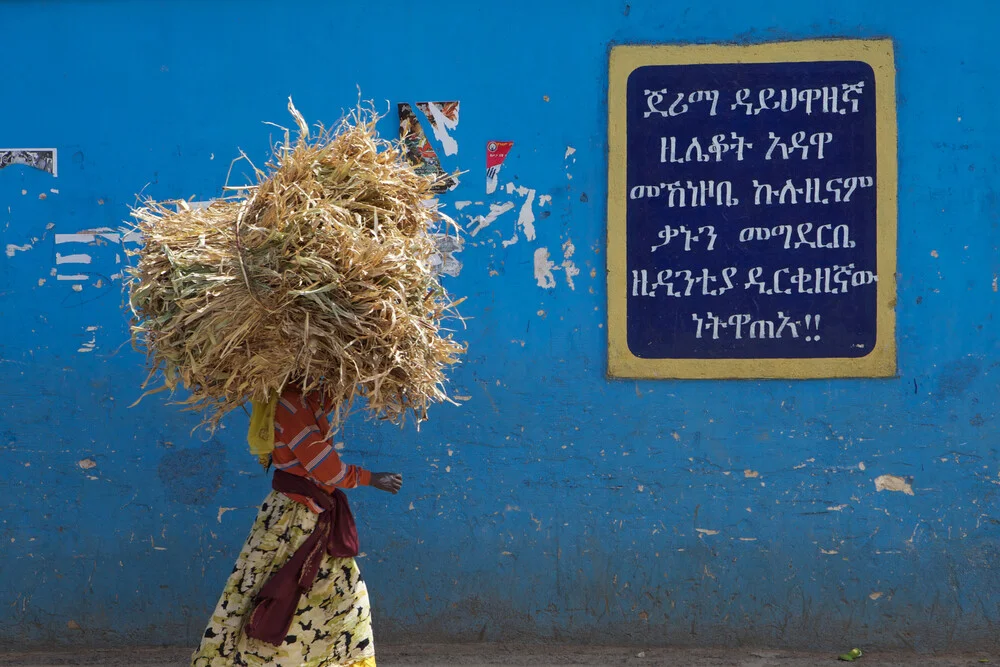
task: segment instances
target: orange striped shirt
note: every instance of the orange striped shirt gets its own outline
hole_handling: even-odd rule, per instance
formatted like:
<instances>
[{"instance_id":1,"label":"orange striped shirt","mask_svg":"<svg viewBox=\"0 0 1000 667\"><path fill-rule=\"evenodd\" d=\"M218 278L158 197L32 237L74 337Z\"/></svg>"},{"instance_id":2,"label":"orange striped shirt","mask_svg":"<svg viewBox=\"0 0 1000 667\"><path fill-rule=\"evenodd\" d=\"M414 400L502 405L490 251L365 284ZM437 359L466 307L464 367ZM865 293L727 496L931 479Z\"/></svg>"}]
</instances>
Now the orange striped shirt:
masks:
<instances>
[{"instance_id":1,"label":"orange striped shirt","mask_svg":"<svg viewBox=\"0 0 1000 667\"><path fill-rule=\"evenodd\" d=\"M352 488L370 485L371 473L363 468L343 463L330 440L329 413L333 410L317 395L304 396L295 389L287 389L279 400L275 415L275 441L271 459L276 469L309 479L329 493L335 488ZM316 514L323 510L310 498L288 493L289 498L306 505Z\"/></svg>"}]
</instances>

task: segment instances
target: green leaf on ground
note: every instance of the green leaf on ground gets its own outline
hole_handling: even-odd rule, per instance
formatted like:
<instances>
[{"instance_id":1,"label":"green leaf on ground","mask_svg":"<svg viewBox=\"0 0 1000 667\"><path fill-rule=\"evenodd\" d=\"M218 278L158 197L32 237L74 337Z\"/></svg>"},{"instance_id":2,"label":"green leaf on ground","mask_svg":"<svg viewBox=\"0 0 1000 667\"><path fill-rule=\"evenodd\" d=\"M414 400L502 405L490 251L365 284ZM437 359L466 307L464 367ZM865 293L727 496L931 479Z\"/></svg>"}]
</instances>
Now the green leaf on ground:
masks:
<instances>
[{"instance_id":1,"label":"green leaf on ground","mask_svg":"<svg viewBox=\"0 0 1000 667\"><path fill-rule=\"evenodd\" d=\"M860 649L855 648L850 651L844 654L838 655L838 660L843 661L852 662L862 657L863 653Z\"/></svg>"}]
</instances>

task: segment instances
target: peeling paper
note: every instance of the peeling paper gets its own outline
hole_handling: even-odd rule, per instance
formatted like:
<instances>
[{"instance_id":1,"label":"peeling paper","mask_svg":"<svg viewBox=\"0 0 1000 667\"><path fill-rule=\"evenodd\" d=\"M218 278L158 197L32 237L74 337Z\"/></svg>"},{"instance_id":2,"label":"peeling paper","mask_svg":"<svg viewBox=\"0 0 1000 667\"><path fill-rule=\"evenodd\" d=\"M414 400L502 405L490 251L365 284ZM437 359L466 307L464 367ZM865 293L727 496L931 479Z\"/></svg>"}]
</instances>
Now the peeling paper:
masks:
<instances>
[{"instance_id":1,"label":"peeling paper","mask_svg":"<svg viewBox=\"0 0 1000 667\"><path fill-rule=\"evenodd\" d=\"M124 237L111 228L105 227L101 227L93 229L83 230L77 233L71 234L55 234L55 244L72 243L84 243L91 244L96 242L98 238L117 244L122 242L137 241L141 238L137 232L129 232Z\"/></svg>"},{"instance_id":2,"label":"peeling paper","mask_svg":"<svg viewBox=\"0 0 1000 667\"><path fill-rule=\"evenodd\" d=\"M20 165L40 170L49 173L54 177L58 177L57 160L57 149L53 148L0 148L0 169L15 165Z\"/></svg>"},{"instance_id":3,"label":"peeling paper","mask_svg":"<svg viewBox=\"0 0 1000 667\"><path fill-rule=\"evenodd\" d=\"M222 519L223 515L227 512L235 510L239 508L233 507L219 507L217 515L217 522L221 524Z\"/></svg>"},{"instance_id":4,"label":"peeling paper","mask_svg":"<svg viewBox=\"0 0 1000 667\"><path fill-rule=\"evenodd\" d=\"M20 246L13 244L6 244L6 257L14 257L17 252L26 252L34 247L32 244L27 244Z\"/></svg>"},{"instance_id":5,"label":"peeling paper","mask_svg":"<svg viewBox=\"0 0 1000 667\"><path fill-rule=\"evenodd\" d=\"M470 235L474 237L481 231L496 221L498 217L511 210L516 206L513 202L506 202L502 204L490 204L490 212L486 216L478 215L471 219L471 223L477 226L470 231Z\"/></svg>"},{"instance_id":6,"label":"peeling paper","mask_svg":"<svg viewBox=\"0 0 1000 667\"><path fill-rule=\"evenodd\" d=\"M417 117L408 103L398 103L400 141L404 157L418 174L437 177L437 183L430 189L434 192L441 193L456 188L459 180L453 175L449 175L443 170L439 157L427 138Z\"/></svg>"},{"instance_id":7,"label":"peeling paper","mask_svg":"<svg viewBox=\"0 0 1000 667\"><path fill-rule=\"evenodd\" d=\"M563 258L562 267L566 277L567 283L571 290L575 290L574 278L580 274L580 271L571 259L575 252L575 247L571 240L567 240L562 246L564 260Z\"/></svg>"},{"instance_id":8,"label":"peeling paper","mask_svg":"<svg viewBox=\"0 0 1000 667\"><path fill-rule=\"evenodd\" d=\"M534 241L536 237L534 224L535 218L532 207L537 192L533 189L528 189L522 186L517 191L521 196L525 196L526 200L521 207L517 223L518 227L523 230L525 236L528 241Z\"/></svg>"},{"instance_id":9,"label":"peeling paper","mask_svg":"<svg viewBox=\"0 0 1000 667\"><path fill-rule=\"evenodd\" d=\"M91 339L83 344L77 351L79 353L85 353L92 352L96 347L96 333L100 327L94 326L88 326L85 331L91 335Z\"/></svg>"},{"instance_id":10,"label":"peeling paper","mask_svg":"<svg viewBox=\"0 0 1000 667\"><path fill-rule=\"evenodd\" d=\"M462 251L464 243L460 237L444 234L430 234L438 251L429 257L429 263L433 271L437 274L442 274L454 277L458 276L463 266L461 262L452 255Z\"/></svg>"},{"instance_id":11,"label":"peeling paper","mask_svg":"<svg viewBox=\"0 0 1000 667\"><path fill-rule=\"evenodd\" d=\"M92 259L90 255L86 254L81 254L63 255L59 253L56 253L56 264L90 264Z\"/></svg>"},{"instance_id":12,"label":"peeling paper","mask_svg":"<svg viewBox=\"0 0 1000 667\"><path fill-rule=\"evenodd\" d=\"M556 267L554 263L550 261L550 254L547 248L543 247L535 250L534 255L534 276L537 282L538 286L544 289L551 289L555 288L556 284L552 270Z\"/></svg>"},{"instance_id":13,"label":"peeling paper","mask_svg":"<svg viewBox=\"0 0 1000 667\"><path fill-rule=\"evenodd\" d=\"M78 234L56 234L54 240L55 244L72 243L93 243L95 239L95 234L80 233Z\"/></svg>"},{"instance_id":14,"label":"peeling paper","mask_svg":"<svg viewBox=\"0 0 1000 667\"><path fill-rule=\"evenodd\" d=\"M488 141L486 148L486 168L487 172L486 185L486 190L487 194L493 194L497 188L499 172L513 145L513 141Z\"/></svg>"},{"instance_id":15,"label":"peeling paper","mask_svg":"<svg viewBox=\"0 0 1000 667\"><path fill-rule=\"evenodd\" d=\"M568 146L565 153L564 157L564 161L568 161L572 155L576 153L576 149L571 146ZM573 176L569 171L571 163L567 163L565 166L566 172L566 176L568 180L572 180ZM576 158L572 158L572 163L576 162Z\"/></svg>"},{"instance_id":16,"label":"peeling paper","mask_svg":"<svg viewBox=\"0 0 1000 667\"><path fill-rule=\"evenodd\" d=\"M535 251L534 258L534 274L539 286L545 289L551 289L557 286L553 272L563 270L567 283L571 290L575 290L574 278L580 275L580 271L572 260L575 250L574 244L569 239L562 245L563 261L559 266L552 262L550 253L547 248L540 248ZM511 243L516 242L517 234ZM505 247L509 244L505 242Z\"/></svg>"},{"instance_id":17,"label":"peeling paper","mask_svg":"<svg viewBox=\"0 0 1000 667\"><path fill-rule=\"evenodd\" d=\"M879 492L884 491L901 492L907 495L913 496L914 494L910 481L903 477L892 475L882 475L874 479L875 488Z\"/></svg>"},{"instance_id":18,"label":"peeling paper","mask_svg":"<svg viewBox=\"0 0 1000 667\"><path fill-rule=\"evenodd\" d=\"M459 121L459 101L449 101L447 102L418 102L417 107L427 118L432 128L435 138L441 143L446 156L458 154L458 145L456 140L449 135L447 131L456 129Z\"/></svg>"}]
</instances>

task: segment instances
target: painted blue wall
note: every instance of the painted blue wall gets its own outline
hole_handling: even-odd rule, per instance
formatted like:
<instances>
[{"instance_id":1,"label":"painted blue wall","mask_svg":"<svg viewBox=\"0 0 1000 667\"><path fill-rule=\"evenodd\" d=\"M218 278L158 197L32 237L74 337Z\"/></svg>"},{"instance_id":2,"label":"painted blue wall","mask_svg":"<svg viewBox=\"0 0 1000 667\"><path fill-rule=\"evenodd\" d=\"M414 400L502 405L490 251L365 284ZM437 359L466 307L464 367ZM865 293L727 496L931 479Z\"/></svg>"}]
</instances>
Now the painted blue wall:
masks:
<instances>
[{"instance_id":1,"label":"painted blue wall","mask_svg":"<svg viewBox=\"0 0 1000 667\"><path fill-rule=\"evenodd\" d=\"M115 245L55 244L55 235L120 224L139 189L156 198L217 196L239 147L261 162L276 131L260 121L286 122L289 93L308 119L332 122L362 94L383 103L460 99L459 154L444 157L445 166L469 171L445 201L465 225L492 204L515 203L458 254L465 268L448 286L467 296L469 358L454 376L454 393L472 397L464 408L440 407L420 433L356 421L345 430L345 458L372 468L403 471L404 493L393 499L366 489L352 493L381 640L555 639L631 643L912 646L923 649L995 645L1000 581L997 438L997 125L996 6L987 0L948 4L926 0L611 1L463 3L298 3L293 11L269 2L11 2L0 4L6 59L0 70L0 147L58 147L59 177L15 166L0 171L0 247L18 246L0 257L0 483L0 645L194 644L239 550L268 482L244 449L245 418L236 418L208 442L189 434L197 420L155 397L130 410L143 376L142 359L128 348ZM749 41L818 36L890 36L896 41L899 133L899 378L890 380L782 382L621 382L605 378L606 69L609 43ZM506 246L528 194L484 194L484 144L491 138L516 142L499 179L535 190L536 239ZM546 247L558 266L569 241L575 248L575 290L558 270L554 289L541 289L533 276L534 252ZM58 273L87 273L82 283L56 279L56 253L89 253L91 265L59 265ZM886 473L912 479L913 494L876 490L873 479Z\"/></svg>"}]
</instances>

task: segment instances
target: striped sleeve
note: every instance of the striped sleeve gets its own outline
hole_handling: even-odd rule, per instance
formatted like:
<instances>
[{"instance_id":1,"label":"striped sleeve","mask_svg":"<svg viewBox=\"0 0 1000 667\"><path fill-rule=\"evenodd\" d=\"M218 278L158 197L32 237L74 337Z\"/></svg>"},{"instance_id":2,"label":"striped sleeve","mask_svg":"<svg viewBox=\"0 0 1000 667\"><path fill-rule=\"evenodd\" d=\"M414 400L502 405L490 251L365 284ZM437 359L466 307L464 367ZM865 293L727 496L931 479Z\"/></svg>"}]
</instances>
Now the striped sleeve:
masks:
<instances>
[{"instance_id":1,"label":"striped sleeve","mask_svg":"<svg viewBox=\"0 0 1000 667\"><path fill-rule=\"evenodd\" d=\"M322 438L321 433L310 431L300 440L296 446L291 448L296 458L314 480L325 486L331 487L350 488L369 485L371 473L357 466L344 464L330 442Z\"/></svg>"},{"instance_id":2,"label":"striped sleeve","mask_svg":"<svg viewBox=\"0 0 1000 667\"><path fill-rule=\"evenodd\" d=\"M280 401L279 410L287 423L281 439L298 463L304 468L307 475L322 486L329 487L351 488L370 485L371 472L357 466L344 464L320 427L326 420L325 407L312 397L308 399L293 393L284 395Z\"/></svg>"}]
</instances>

